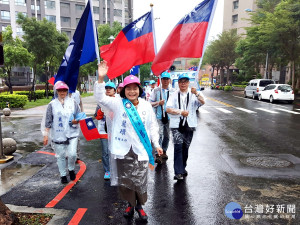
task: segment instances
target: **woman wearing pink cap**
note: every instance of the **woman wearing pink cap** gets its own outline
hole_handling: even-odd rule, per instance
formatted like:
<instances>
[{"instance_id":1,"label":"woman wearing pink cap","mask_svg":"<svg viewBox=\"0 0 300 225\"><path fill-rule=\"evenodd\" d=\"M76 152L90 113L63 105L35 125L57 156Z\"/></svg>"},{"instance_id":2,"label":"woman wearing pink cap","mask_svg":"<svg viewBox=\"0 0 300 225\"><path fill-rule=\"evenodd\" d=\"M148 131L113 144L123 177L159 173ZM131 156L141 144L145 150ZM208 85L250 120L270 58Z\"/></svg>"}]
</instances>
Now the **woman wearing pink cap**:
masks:
<instances>
[{"instance_id":1,"label":"woman wearing pink cap","mask_svg":"<svg viewBox=\"0 0 300 225\"><path fill-rule=\"evenodd\" d=\"M75 171L75 164L77 156L77 143L78 137L80 132L78 123L74 118L70 123L70 118L73 118L80 113L80 109L78 104L76 103L74 99L70 98L68 94L69 87L65 82L61 81L57 81L54 86L55 98L49 103L47 108L45 120L42 126L42 131L44 138L43 142L46 146L48 143L48 136L50 136L52 141L56 156L59 170L61 178L61 183L68 183L67 174L67 169L68 169L71 180L75 180L76 176ZM68 157L68 162L66 162L66 157Z\"/></svg>"},{"instance_id":2,"label":"woman wearing pink cap","mask_svg":"<svg viewBox=\"0 0 300 225\"><path fill-rule=\"evenodd\" d=\"M112 129L110 141L111 151L111 186L119 186L119 191L120 197L128 202L128 206L125 211L124 217L132 217L134 214L134 208L142 219L147 220L148 217L141 206L147 201L147 181L148 165L152 170L154 167L154 160L152 152L151 141L159 154L162 154L162 150L159 144L159 135L157 122L151 104L140 97L143 91L140 85L139 79L135 76L131 75L126 77L123 83L124 87L120 93L120 98L111 98L105 95L105 84L103 81L108 69L106 62L101 62L98 67L98 81L95 85L95 97L99 104L109 112L113 112Z\"/></svg>"}]
</instances>

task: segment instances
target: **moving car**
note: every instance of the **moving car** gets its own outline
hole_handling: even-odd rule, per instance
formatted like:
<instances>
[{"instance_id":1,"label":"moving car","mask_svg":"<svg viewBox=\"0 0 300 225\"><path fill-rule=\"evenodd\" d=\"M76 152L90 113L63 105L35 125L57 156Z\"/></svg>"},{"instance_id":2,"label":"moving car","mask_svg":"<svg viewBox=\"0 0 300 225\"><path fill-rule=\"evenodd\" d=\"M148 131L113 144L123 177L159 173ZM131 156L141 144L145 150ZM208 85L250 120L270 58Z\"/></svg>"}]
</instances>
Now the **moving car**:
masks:
<instances>
[{"instance_id":1,"label":"moving car","mask_svg":"<svg viewBox=\"0 0 300 225\"><path fill-rule=\"evenodd\" d=\"M271 84L275 84L275 82L273 80L269 79L252 79L254 80L250 80L246 87L244 91L244 97L250 97L254 99L258 97L260 93L267 85Z\"/></svg>"},{"instance_id":2,"label":"moving car","mask_svg":"<svg viewBox=\"0 0 300 225\"><path fill-rule=\"evenodd\" d=\"M287 84L269 84L271 85L267 85L259 94L258 99L261 100L265 99L270 101L272 103L277 100L284 100L289 102L287 103L293 103L294 99L294 92L291 86Z\"/></svg>"}]
</instances>

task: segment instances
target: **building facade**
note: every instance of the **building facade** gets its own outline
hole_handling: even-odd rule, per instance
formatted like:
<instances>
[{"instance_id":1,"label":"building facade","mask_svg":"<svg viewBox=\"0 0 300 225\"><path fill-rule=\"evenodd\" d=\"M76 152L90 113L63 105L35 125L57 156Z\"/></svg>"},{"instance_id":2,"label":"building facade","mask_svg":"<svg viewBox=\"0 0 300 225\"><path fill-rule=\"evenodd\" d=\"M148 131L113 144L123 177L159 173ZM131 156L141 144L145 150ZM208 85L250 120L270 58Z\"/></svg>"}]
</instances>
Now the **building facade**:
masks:
<instances>
[{"instance_id":1,"label":"building facade","mask_svg":"<svg viewBox=\"0 0 300 225\"><path fill-rule=\"evenodd\" d=\"M257 1L255 0L224 0L224 5L223 26L223 31L226 31L231 29L235 29L237 30L237 34L244 34L246 33L244 28L247 27L251 26L250 22L246 19L250 19L250 12L256 11L257 7L255 2Z\"/></svg>"},{"instance_id":2,"label":"building facade","mask_svg":"<svg viewBox=\"0 0 300 225\"><path fill-rule=\"evenodd\" d=\"M12 27L14 37L23 35L22 29L16 22L18 13L21 13L26 16L31 17L35 17L39 20L44 18L56 24L57 30L66 33L70 40L74 33L78 23L85 8L86 2L85 0L0 0L0 7L1 11L0 20L0 31L3 31L10 24ZM92 0L94 18L96 26L100 24L112 24L115 20L121 23L123 27L132 22L133 8L133 0L97 0L99 1Z\"/></svg>"}]
</instances>

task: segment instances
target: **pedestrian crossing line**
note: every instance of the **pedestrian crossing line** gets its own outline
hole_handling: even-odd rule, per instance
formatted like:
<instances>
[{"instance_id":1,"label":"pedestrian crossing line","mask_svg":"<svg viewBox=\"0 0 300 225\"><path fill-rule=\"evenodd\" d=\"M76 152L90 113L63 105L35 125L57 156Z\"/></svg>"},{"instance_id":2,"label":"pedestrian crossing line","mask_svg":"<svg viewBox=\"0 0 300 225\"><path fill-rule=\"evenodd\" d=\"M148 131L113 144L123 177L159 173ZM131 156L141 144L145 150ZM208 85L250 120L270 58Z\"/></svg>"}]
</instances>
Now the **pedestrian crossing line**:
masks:
<instances>
[{"instance_id":1,"label":"pedestrian crossing line","mask_svg":"<svg viewBox=\"0 0 300 225\"><path fill-rule=\"evenodd\" d=\"M227 113L227 114L232 113L232 112L226 109L222 108L216 107L216 109L222 112Z\"/></svg>"},{"instance_id":2,"label":"pedestrian crossing line","mask_svg":"<svg viewBox=\"0 0 300 225\"><path fill-rule=\"evenodd\" d=\"M295 114L300 114L299 112L297 112L293 111L280 108L276 108L276 110L278 110L290 113Z\"/></svg>"},{"instance_id":3,"label":"pedestrian crossing line","mask_svg":"<svg viewBox=\"0 0 300 225\"><path fill-rule=\"evenodd\" d=\"M262 108L256 108L256 109L267 112L274 114L278 114L278 112L269 110Z\"/></svg>"},{"instance_id":4,"label":"pedestrian crossing line","mask_svg":"<svg viewBox=\"0 0 300 225\"><path fill-rule=\"evenodd\" d=\"M295 109L298 110L300 111L300 109Z\"/></svg>"},{"instance_id":5,"label":"pedestrian crossing line","mask_svg":"<svg viewBox=\"0 0 300 225\"><path fill-rule=\"evenodd\" d=\"M216 102L220 104L222 104L229 107L235 107L231 105L224 102L222 102L213 98L209 97L205 97L208 99Z\"/></svg>"},{"instance_id":6,"label":"pedestrian crossing line","mask_svg":"<svg viewBox=\"0 0 300 225\"><path fill-rule=\"evenodd\" d=\"M204 114L210 113L208 111L202 108L199 108L198 112L199 111L201 113L206 113Z\"/></svg>"},{"instance_id":7,"label":"pedestrian crossing line","mask_svg":"<svg viewBox=\"0 0 300 225\"><path fill-rule=\"evenodd\" d=\"M257 113L255 111L249 110L244 108L236 107L236 109L249 113Z\"/></svg>"}]
</instances>

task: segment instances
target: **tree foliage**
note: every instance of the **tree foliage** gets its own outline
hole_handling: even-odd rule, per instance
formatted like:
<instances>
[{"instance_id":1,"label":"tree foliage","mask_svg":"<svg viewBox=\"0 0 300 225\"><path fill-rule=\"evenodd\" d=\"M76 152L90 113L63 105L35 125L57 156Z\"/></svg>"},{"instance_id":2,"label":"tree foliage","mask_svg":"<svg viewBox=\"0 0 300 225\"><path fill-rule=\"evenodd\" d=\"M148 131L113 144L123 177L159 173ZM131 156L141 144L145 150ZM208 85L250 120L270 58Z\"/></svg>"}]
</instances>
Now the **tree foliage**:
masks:
<instances>
[{"instance_id":1,"label":"tree foliage","mask_svg":"<svg viewBox=\"0 0 300 225\"><path fill-rule=\"evenodd\" d=\"M13 93L11 79L12 68L18 66L24 66L28 65L32 62L33 56L33 55L29 53L27 49L23 47L23 43L21 39L17 38L19 37L14 38L12 34L12 29L9 25L3 33L4 47L4 56L5 60L4 67L7 77L6 83L8 87L11 94Z\"/></svg>"}]
</instances>

